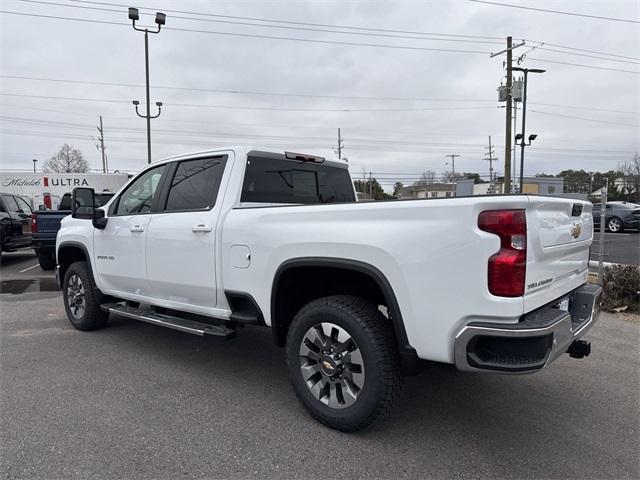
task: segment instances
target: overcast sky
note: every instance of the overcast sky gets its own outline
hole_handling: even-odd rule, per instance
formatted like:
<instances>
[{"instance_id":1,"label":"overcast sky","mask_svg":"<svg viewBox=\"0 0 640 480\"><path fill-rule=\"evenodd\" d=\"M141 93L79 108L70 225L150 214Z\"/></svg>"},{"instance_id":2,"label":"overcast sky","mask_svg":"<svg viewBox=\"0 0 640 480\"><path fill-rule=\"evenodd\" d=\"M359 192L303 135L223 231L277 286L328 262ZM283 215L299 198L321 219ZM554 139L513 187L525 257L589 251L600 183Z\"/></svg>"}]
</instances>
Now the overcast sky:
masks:
<instances>
[{"instance_id":1,"label":"overcast sky","mask_svg":"<svg viewBox=\"0 0 640 480\"><path fill-rule=\"evenodd\" d=\"M143 24L152 24L155 10L167 11L166 28L150 38L151 100L165 103L159 118L152 121L153 159L230 144L266 145L334 157L337 130L340 126L352 174L359 176L364 170L405 176L408 184L422 170L446 171L446 153L460 154L455 170L488 174L488 162L482 160L490 134L503 172L505 112L498 102L496 88L504 80L503 57L491 58L488 53L504 49L507 34L527 43L514 52L526 56L521 66L548 69L543 75L530 75L527 132L539 134L532 147L527 148L525 174L556 173L569 167L591 171L612 169L639 149L640 55L640 2L635 0L499 2L589 15L632 20L628 22L533 11L465 0L394 2L362 1L194 1L139 0ZM102 165L92 137L97 137L98 116L102 114L110 169L136 171L146 165L145 121L137 117L130 100L139 99L144 110L144 34L131 30L124 3L53 0L45 2L2 0L2 11L112 22L95 23L1 13L0 143L2 169L32 169L32 157L41 164L67 142L80 149L94 170ZM324 25L320 26L250 20L246 17ZM61 82L51 80L129 84L124 86ZM227 15L244 19L196 14Z\"/></svg>"}]
</instances>

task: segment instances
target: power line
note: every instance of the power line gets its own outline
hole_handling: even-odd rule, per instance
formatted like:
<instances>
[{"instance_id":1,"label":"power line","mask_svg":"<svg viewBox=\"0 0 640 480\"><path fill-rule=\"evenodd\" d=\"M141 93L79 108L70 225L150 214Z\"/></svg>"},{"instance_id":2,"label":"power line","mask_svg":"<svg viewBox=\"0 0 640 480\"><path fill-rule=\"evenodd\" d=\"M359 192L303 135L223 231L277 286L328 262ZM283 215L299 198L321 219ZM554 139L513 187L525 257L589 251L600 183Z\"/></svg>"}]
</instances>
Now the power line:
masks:
<instances>
[{"instance_id":1,"label":"power line","mask_svg":"<svg viewBox=\"0 0 640 480\"><path fill-rule=\"evenodd\" d=\"M550 112L546 112L537 110L529 110L529 111L545 115L547 115L566 118L577 119L599 123L616 125L632 127L636 128L640 128L640 125L629 124L625 123L605 121L597 119L587 118L583 117L560 114Z\"/></svg>"},{"instance_id":2,"label":"power line","mask_svg":"<svg viewBox=\"0 0 640 480\"><path fill-rule=\"evenodd\" d=\"M267 92L240 90L209 89L171 86L153 86L154 89L164 89L180 91L190 91L208 93L239 94L266 96L273 96L347 100L371 100L394 101L413 101L464 102L488 102L495 103L495 99L434 98L432 97L420 98L398 97L355 96L347 96L308 94L301 94L277 92ZM125 83L90 81L23 76L13 75L4 75L0 74L0 78L27 80L45 81L65 83L95 85L107 86L130 87L137 87L144 88L142 84Z\"/></svg>"},{"instance_id":3,"label":"power line","mask_svg":"<svg viewBox=\"0 0 640 480\"><path fill-rule=\"evenodd\" d=\"M546 63L550 63L555 64L570 66L587 68L612 71L627 73L636 74L640 74L640 71L625 70L612 68L608 67L602 67L591 65L579 64L557 61L550 60L531 57L527 57L528 59Z\"/></svg>"},{"instance_id":4,"label":"power line","mask_svg":"<svg viewBox=\"0 0 640 480\"><path fill-rule=\"evenodd\" d=\"M567 55L571 55L610 61L623 63L635 65L640 65L640 61L623 59L613 58L608 58L604 56L600 55L594 55L585 53L565 51L553 48L549 48L542 46L540 46L535 49L546 51L566 54Z\"/></svg>"},{"instance_id":5,"label":"power line","mask_svg":"<svg viewBox=\"0 0 640 480\"><path fill-rule=\"evenodd\" d=\"M163 89L181 91L192 91L206 93L241 94L246 95L291 97L300 98L334 99L341 100L364 100L420 102L424 101L443 102L470 102L495 103L495 99L482 99L418 97L391 97L369 96L349 96L327 95L302 94L275 92L266 92L241 90L208 89L170 86L153 86L154 89ZM43 77L36 77L17 75L6 75L0 74L0 78L78 84L108 86L125 87L129 88L134 87L144 88L142 84L107 82L47 78ZM566 108L607 112L637 115L638 111L627 111L586 106L580 106L554 103L554 104L535 102L529 102L530 104L562 108Z\"/></svg>"},{"instance_id":6,"label":"power line","mask_svg":"<svg viewBox=\"0 0 640 480\"><path fill-rule=\"evenodd\" d=\"M474 38L496 40L502 40L503 37L455 34L449 34L430 32L411 31L403 30L348 26L306 22L302 22L286 20L279 20L251 17L236 16L176 10L170 10L162 8L146 7L141 7L141 10L148 10L150 11L161 10L165 12L210 17L236 19L296 25L314 26L352 30L356 30L395 33L401 33L413 35L419 35L442 36L466 38ZM128 9L128 5L84 0L67 0L76 3L98 5L115 6Z\"/></svg>"},{"instance_id":7,"label":"power line","mask_svg":"<svg viewBox=\"0 0 640 480\"><path fill-rule=\"evenodd\" d=\"M549 46L582 52L591 53L600 55L609 56L627 59L640 61L640 58L636 57L626 56L611 53L580 48L572 47L564 45L557 44L528 39L525 39L526 41L540 44L544 46Z\"/></svg>"},{"instance_id":8,"label":"power line","mask_svg":"<svg viewBox=\"0 0 640 480\"><path fill-rule=\"evenodd\" d=\"M190 17L178 15L171 15L175 19L188 20L254 27L265 28L274 28L301 31L307 31L325 33L335 33L347 35L354 35L393 38L437 41L444 41L483 44L499 44L500 42L487 40L451 38L432 38L424 36L413 36L384 33L375 33L352 31L331 30L324 28L315 28L286 25L271 25L267 24L251 23L244 21L224 20L205 18ZM54 2L39 0L14 0L22 2L89 10L98 11L104 11L122 14L121 10L105 8L63 4ZM163 9L163 11L170 12L172 11ZM196 13L194 15L201 15Z\"/></svg>"},{"instance_id":9,"label":"power line","mask_svg":"<svg viewBox=\"0 0 640 480\"><path fill-rule=\"evenodd\" d=\"M328 109L313 109L305 108L254 106L232 105L214 105L202 104L176 103L165 102L164 106L175 107L208 108L251 110L286 111L297 112L400 112L423 111L446 110L463 110L494 109L498 107L483 107L479 106L459 107L429 107L407 108L370 108L366 109L352 108ZM33 98L72 101L86 101L97 102L120 103L131 103L128 101L122 100L91 98L68 97L48 96L42 95L20 94L0 92L0 95L25 98Z\"/></svg>"},{"instance_id":10,"label":"power line","mask_svg":"<svg viewBox=\"0 0 640 480\"><path fill-rule=\"evenodd\" d=\"M227 32L176 27L164 27L169 30L228 36L250 38L267 39L321 44L353 46L394 49L418 51L427 51L457 53L483 54L490 54L486 51L424 47L400 45L377 44L315 39L294 37L285 37L234 32ZM0 13L41 18L82 22L103 24L128 26L128 23L102 20L96 20L52 15L36 14L31 13L0 10ZM639 73L632 71L602 67L547 61L552 63L614 71L625 73ZM346 33L344 32L332 32L335 33ZM571 54L568 52L560 52L565 53Z\"/></svg>"},{"instance_id":11,"label":"power line","mask_svg":"<svg viewBox=\"0 0 640 480\"><path fill-rule=\"evenodd\" d=\"M183 28L179 27L164 27L168 30L228 36L250 38L267 39L310 43L336 45L369 47L419 51L425 51L480 54L485 55L491 53L487 51L422 47L363 43L340 41L312 39L295 37L284 37L243 33ZM69 17L0 10L0 13L23 16L72 21L125 26L129 26L129 23Z\"/></svg>"},{"instance_id":12,"label":"power line","mask_svg":"<svg viewBox=\"0 0 640 480\"><path fill-rule=\"evenodd\" d=\"M471 2L506 7L549 13L581 17L588 18L605 20L638 24L640 21L622 18L609 17L585 14L580 13L545 9L520 5L516 5L505 3L483 0L467 0Z\"/></svg>"}]
</instances>

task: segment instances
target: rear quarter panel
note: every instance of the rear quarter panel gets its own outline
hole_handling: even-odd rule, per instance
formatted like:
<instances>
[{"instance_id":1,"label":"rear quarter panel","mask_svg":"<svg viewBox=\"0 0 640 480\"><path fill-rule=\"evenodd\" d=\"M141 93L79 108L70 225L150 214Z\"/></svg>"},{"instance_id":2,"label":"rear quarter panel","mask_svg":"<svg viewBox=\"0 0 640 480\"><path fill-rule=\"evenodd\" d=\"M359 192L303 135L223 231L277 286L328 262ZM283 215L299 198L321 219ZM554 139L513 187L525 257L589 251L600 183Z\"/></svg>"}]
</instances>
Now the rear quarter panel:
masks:
<instances>
[{"instance_id":1,"label":"rear quarter panel","mask_svg":"<svg viewBox=\"0 0 640 480\"><path fill-rule=\"evenodd\" d=\"M266 208L237 208L230 211L224 221L221 246L224 288L249 293L255 298L265 316L266 324L271 324L271 288L277 268L287 260L306 257L321 257L356 260L374 266L386 276L397 298L409 341L421 358L451 363L453 359L453 336L463 324L478 320L514 322L523 314L523 299L494 297L487 290L487 258L499 249L499 237L477 229L477 217L481 210L508 208L526 208L529 199L522 197L483 197L307 206L286 206ZM233 245L246 245L251 253L251 262L247 268L234 267L231 262Z\"/></svg>"}]
</instances>

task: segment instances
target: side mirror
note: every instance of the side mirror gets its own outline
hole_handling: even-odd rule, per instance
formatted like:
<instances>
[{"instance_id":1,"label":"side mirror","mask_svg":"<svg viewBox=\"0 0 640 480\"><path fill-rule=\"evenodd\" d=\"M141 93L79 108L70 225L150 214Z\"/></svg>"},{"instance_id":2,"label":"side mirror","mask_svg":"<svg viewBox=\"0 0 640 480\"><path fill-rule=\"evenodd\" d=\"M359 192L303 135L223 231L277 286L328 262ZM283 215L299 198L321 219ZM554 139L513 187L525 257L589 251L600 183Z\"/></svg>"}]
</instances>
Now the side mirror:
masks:
<instances>
[{"instance_id":1,"label":"side mirror","mask_svg":"<svg viewBox=\"0 0 640 480\"><path fill-rule=\"evenodd\" d=\"M82 219L93 219L95 214L95 193L93 188L75 188L72 193L72 217Z\"/></svg>"},{"instance_id":2,"label":"side mirror","mask_svg":"<svg viewBox=\"0 0 640 480\"><path fill-rule=\"evenodd\" d=\"M72 195L72 218L87 219L92 220L92 225L98 229L105 229L108 220L105 216L104 210L96 209L95 204L95 191L91 188L74 188Z\"/></svg>"}]
</instances>

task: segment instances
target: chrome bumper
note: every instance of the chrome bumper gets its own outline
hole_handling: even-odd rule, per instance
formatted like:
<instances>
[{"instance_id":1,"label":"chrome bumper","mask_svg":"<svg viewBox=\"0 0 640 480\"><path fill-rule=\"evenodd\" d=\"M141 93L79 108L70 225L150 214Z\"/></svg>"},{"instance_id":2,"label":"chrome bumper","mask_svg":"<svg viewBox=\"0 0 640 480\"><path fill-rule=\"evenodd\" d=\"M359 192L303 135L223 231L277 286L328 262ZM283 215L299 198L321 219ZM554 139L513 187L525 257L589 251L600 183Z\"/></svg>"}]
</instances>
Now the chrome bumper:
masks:
<instances>
[{"instance_id":1,"label":"chrome bumper","mask_svg":"<svg viewBox=\"0 0 640 480\"><path fill-rule=\"evenodd\" d=\"M585 284L572 292L543 307L523 316L520 322L513 324L496 324L481 322L473 322L463 327L454 338L454 352L455 364L458 369L466 371L479 371L499 373L532 373L545 367L568 350L572 343L582 337L596 321L599 315L602 288L596 285ZM558 307L567 299L569 310L563 310Z\"/></svg>"}]
</instances>

